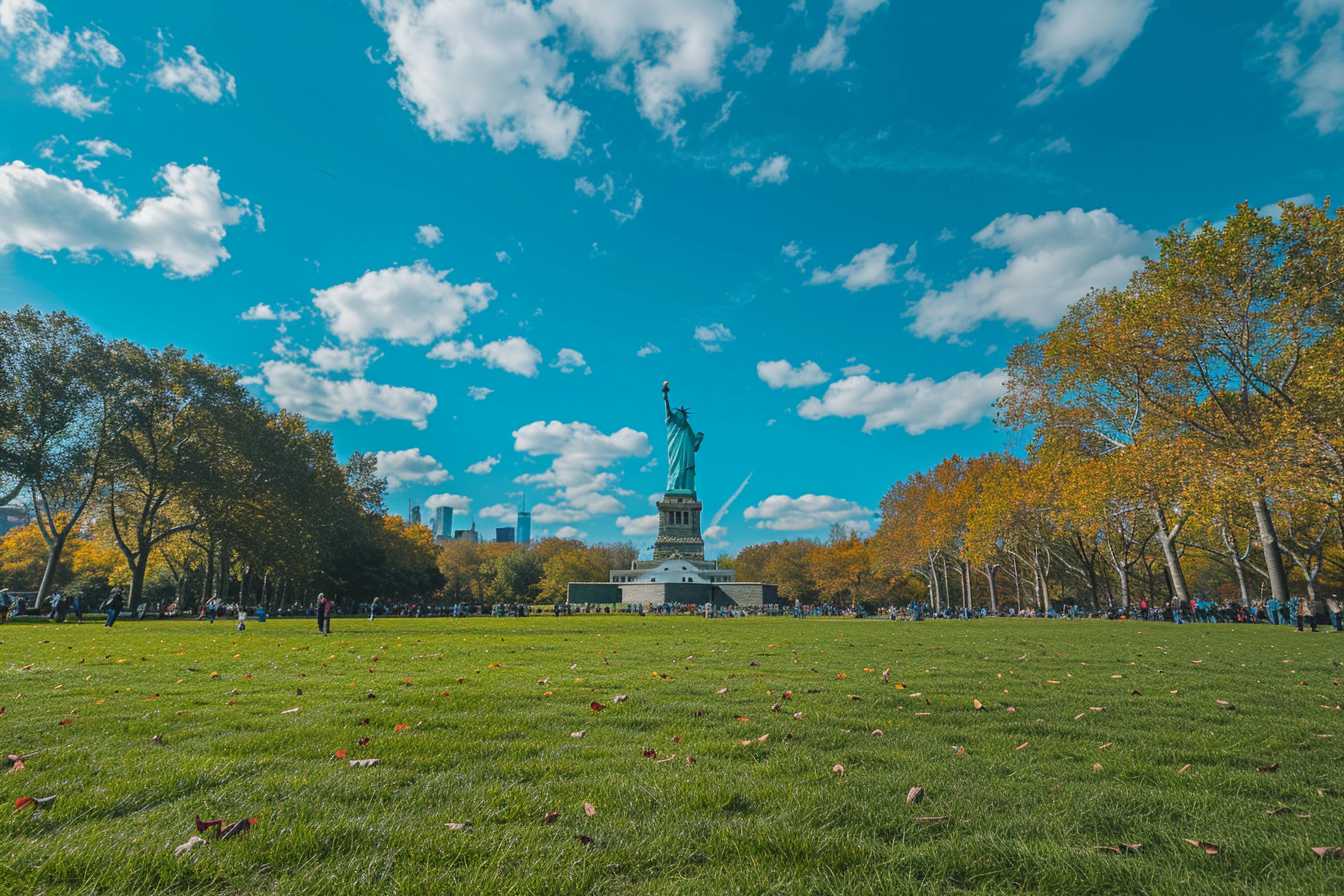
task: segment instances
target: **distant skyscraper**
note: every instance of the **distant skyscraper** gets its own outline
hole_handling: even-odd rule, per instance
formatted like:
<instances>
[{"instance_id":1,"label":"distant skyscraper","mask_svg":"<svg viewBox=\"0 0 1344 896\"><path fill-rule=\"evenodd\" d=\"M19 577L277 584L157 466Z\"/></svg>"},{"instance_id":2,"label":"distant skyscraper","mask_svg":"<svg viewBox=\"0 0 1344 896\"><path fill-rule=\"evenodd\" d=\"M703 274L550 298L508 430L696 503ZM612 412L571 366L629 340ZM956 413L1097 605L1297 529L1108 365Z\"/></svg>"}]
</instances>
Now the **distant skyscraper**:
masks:
<instances>
[{"instance_id":1,"label":"distant skyscraper","mask_svg":"<svg viewBox=\"0 0 1344 896\"><path fill-rule=\"evenodd\" d=\"M454 540L459 540L474 543L478 543L480 539L476 526L475 521L473 521L470 529L457 530L454 536Z\"/></svg>"},{"instance_id":2,"label":"distant skyscraper","mask_svg":"<svg viewBox=\"0 0 1344 896\"><path fill-rule=\"evenodd\" d=\"M515 527L496 527L496 543L515 543Z\"/></svg>"},{"instance_id":3,"label":"distant skyscraper","mask_svg":"<svg viewBox=\"0 0 1344 896\"><path fill-rule=\"evenodd\" d=\"M421 523L421 509L419 505L411 504L409 514L410 524L417 525Z\"/></svg>"},{"instance_id":4,"label":"distant skyscraper","mask_svg":"<svg viewBox=\"0 0 1344 896\"><path fill-rule=\"evenodd\" d=\"M516 541L523 544L530 544L531 536L531 512L524 510L520 510L517 514L515 532Z\"/></svg>"},{"instance_id":5,"label":"distant skyscraper","mask_svg":"<svg viewBox=\"0 0 1344 896\"><path fill-rule=\"evenodd\" d=\"M453 507L449 506L441 506L435 509L434 528L434 535L441 540L451 540L453 532L452 529Z\"/></svg>"}]
</instances>

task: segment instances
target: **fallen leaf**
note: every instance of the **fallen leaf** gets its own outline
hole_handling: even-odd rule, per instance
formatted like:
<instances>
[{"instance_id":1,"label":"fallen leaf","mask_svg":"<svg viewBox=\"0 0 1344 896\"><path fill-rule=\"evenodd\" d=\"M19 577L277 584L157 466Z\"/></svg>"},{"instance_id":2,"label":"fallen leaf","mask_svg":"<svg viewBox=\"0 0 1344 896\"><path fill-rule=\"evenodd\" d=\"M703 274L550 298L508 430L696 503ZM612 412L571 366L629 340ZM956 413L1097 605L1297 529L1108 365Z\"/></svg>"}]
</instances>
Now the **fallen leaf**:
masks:
<instances>
[{"instance_id":1,"label":"fallen leaf","mask_svg":"<svg viewBox=\"0 0 1344 896\"><path fill-rule=\"evenodd\" d=\"M1219 852L1219 846L1199 840L1186 838L1184 842L1203 851L1207 855L1217 855Z\"/></svg>"},{"instance_id":2,"label":"fallen leaf","mask_svg":"<svg viewBox=\"0 0 1344 896\"><path fill-rule=\"evenodd\" d=\"M583 802L583 807L584 813L589 817L594 817L597 813L597 808L590 802Z\"/></svg>"},{"instance_id":3,"label":"fallen leaf","mask_svg":"<svg viewBox=\"0 0 1344 896\"><path fill-rule=\"evenodd\" d=\"M367 737L362 737L357 741L357 745L361 747L367 746L370 742L372 738L365 736Z\"/></svg>"},{"instance_id":4,"label":"fallen leaf","mask_svg":"<svg viewBox=\"0 0 1344 896\"><path fill-rule=\"evenodd\" d=\"M1191 764L1187 763L1179 768L1175 774L1182 775L1187 772L1191 768Z\"/></svg>"},{"instance_id":5,"label":"fallen leaf","mask_svg":"<svg viewBox=\"0 0 1344 896\"><path fill-rule=\"evenodd\" d=\"M871 736L876 737L880 737L884 736L884 730L880 729L875 729L871 732Z\"/></svg>"},{"instance_id":6,"label":"fallen leaf","mask_svg":"<svg viewBox=\"0 0 1344 896\"><path fill-rule=\"evenodd\" d=\"M803 712L799 711L792 714L792 718L795 720L801 720L804 716Z\"/></svg>"},{"instance_id":7,"label":"fallen leaf","mask_svg":"<svg viewBox=\"0 0 1344 896\"><path fill-rule=\"evenodd\" d=\"M950 819L950 816L918 816L913 819L915 823L923 825L932 825L944 823Z\"/></svg>"},{"instance_id":8,"label":"fallen leaf","mask_svg":"<svg viewBox=\"0 0 1344 896\"><path fill-rule=\"evenodd\" d=\"M395 733L399 733L410 729L410 725L406 723L396 723L393 729Z\"/></svg>"},{"instance_id":9,"label":"fallen leaf","mask_svg":"<svg viewBox=\"0 0 1344 896\"><path fill-rule=\"evenodd\" d=\"M1138 853L1143 845L1139 843L1123 843L1118 845L1106 845L1094 847L1099 851L1105 852L1118 855Z\"/></svg>"},{"instance_id":10,"label":"fallen leaf","mask_svg":"<svg viewBox=\"0 0 1344 896\"><path fill-rule=\"evenodd\" d=\"M954 756L960 757L965 756L967 752L964 746L957 745L952 748Z\"/></svg>"},{"instance_id":11,"label":"fallen leaf","mask_svg":"<svg viewBox=\"0 0 1344 896\"><path fill-rule=\"evenodd\" d=\"M1321 858L1344 859L1344 846L1333 846L1331 847L1312 847L1311 849L1314 854Z\"/></svg>"},{"instance_id":12,"label":"fallen leaf","mask_svg":"<svg viewBox=\"0 0 1344 896\"><path fill-rule=\"evenodd\" d=\"M469 829L472 823L468 822L449 822L444 825L448 830L455 831L465 831Z\"/></svg>"},{"instance_id":13,"label":"fallen leaf","mask_svg":"<svg viewBox=\"0 0 1344 896\"><path fill-rule=\"evenodd\" d=\"M205 839L197 835L193 835L185 842L174 848L174 857L179 858L201 845L207 843Z\"/></svg>"},{"instance_id":14,"label":"fallen leaf","mask_svg":"<svg viewBox=\"0 0 1344 896\"><path fill-rule=\"evenodd\" d=\"M1229 710L1235 710L1235 705L1228 701L1223 699L1218 699L1214 702L1220 707Z\"/></svg>"},{"instance_id":15,"label":"fallen leaf","mask_svg":"<svg viewBox=\"0 0 1344 896\"><path fill-rule=\"evenodd\" d=\"M884 669L881 675L881 679L884 684L889 683L891 675L891 671L889 667Z\"/></svg>"},{"instance_id":16,"label":"fallen leaf","mask_svg":"<svg viewBox=\"0 0 1344 896\"><path fill-rule=\"evenodd\" d=\"M1025 749L1029 746L1030 741L1025 741L1018 745L1014 748L1017 752Z\"/></svg>"},{"instance_id":17,"label":"fallen leaf","mask_svg":"<svg viewBox=\"0 0 1344 896\"><path fill-rule=\"evenodd\" d=\"M974 710L978 711L982 711L984 707L983 703L978 699L973 699L972 703Z\"/></svg>"},{"instance_id":18,"label":"fallen leaf","mask_svg":"<svg viewBox=\"0 0 1344 896\"><path fill-rule=\"evenodd\" d=\"M763 743L768 740L770 735L767 733L765 733L756 738L756 743Z\"/></svg>"},{"instance_id":19,"label":"fallen leaf","mask_svg":"<svg viewBox=\"0 0 1344 896\"><path fill-rule=\"evenodd\" d=\"M914 805L923 801L926 792L922 786L914 786L909 789L906 798L907 805Z\"/></svg>"},{"instance_id":20,"label":"fallen leaf","mask_svg":"<svg viewBox=\"0 0 1344 896\"><path fill-rule=\"evenodd\" d=\"M1100 772L1103 768L1102 764L1098 762L1094 762L1091 767L1093 772Z\"/></svg>"},{"instance_id":21,"label":"fallen leaf","mask_svg":"<svg viewBox=\"0 0 1344 896\"><path fill-rule=\"evenodd\" d=\"M282 711L280 714L295 714L301 711L301 707L293 707Z\"/></svg>"},{"instance_id":22,"label":"fallen leaf","mask_svg":"<svg viewBox=\"0 0 1344 896\"><path fill-rule=\"evenodd\" d=\"M1262 773L1270 773L1277 772L1280 767L1280 763L1274 762L1257 768L1257 772Z\"/></svg>"},{"instance_id":23,"label":"fallen leaf","mask_svg":"<svg viewBox=\"0 0 1344 896\"><path fill-rule=\"evenodd\" d=\"M72 724L73 720L69 718L63 718L58 724L61 726L68 726Z\"/></svg>"},{"instance_id":24,"label":"fallen leaf","mask_svg":"<svg viewBox=\"0 0 1344 896\"><path fill-rule=\"evenodd\" d=\"M599 712L605 709L607 707L605 705L596 701L590 702L590 707L591 711L595 712Z\"/></svg>"},{"instance_id":25,"label":"fallen leaf","mask_svg":"<svg viewBox=\"0 0 1344 896\"><path fill-rule=\"evenodd\" d=\"M547 825L553 824L560 816L560 811L550 811L543 817L543 823Z\"/></svg>"},{"instance_id":26,"label":"fallen leaf","mask_svg":"<svg viewBox=\"0 0 1344 896\"><path fill-rule=\"evenodd\" d=\"M257 824L257 818L252 817L241 819L220 832L219 839L228 839L248 832L251 828Z\"/></svg>"},{"instance_id":27,"label":"fallen leaf","mask_svg":"<svg viewBox=\"0 0 1344 896\"><path fill-rule=\"evenodd\" d=\"M334 758L338 760L343 760L347 759L348 755L348 750L345 748L338 748L334 754Z\"/></svg>"},{"instance_id":28,"label":"fallen leaf","mask_svg":"<svg viewBox=\"0 0 1344 896\"><path fill-rule=\"evenodd\" d=\"M721 695L728 693L728 687L722 687L716 691L716 694Z\"/></svg>"},{"instance_id":29,"label":"fallen leaf","mask_svg":"<svg viewBox=\"0 0 1344 896\"><path fill-rule=\"evenodd\" d=\"M588 846L593 844L593 838L587 835L581 834L576 836L576 840L582 845Z\"/></svg>"},{"instance_id":30,"label":"fallen leaf","mask_svg":"<svg viewBox=\"0 0 1344 896\"><path fill-rule=\"evenodd\" d=\"M647 748L642 751L643 758L656 758L657 754L655 749Z\"/></svg>"},{"instance_id":31,"label":"fallen leaf","mask_svg":"<svg viewBox=\"0 0 1344 896\"><path fill-rule=\"evenodd\" d=\"M622 703L628 700L628 695L622 694L618 694L613 696L611 701L613 704L617 704Z\"/></svg>"},{"instance_id":32,"label":"fallen leaf","mask_svg":"<svg viewBox=\"0 0 1344 896\"><path fill-rule=\"evenodd\" d=\"M846 770L844 765L840 763L835 763L832 767L831 771L837 775L844 775Z\"/></svg>"},{"instance_id":33,"label":"fallen leaf","mask_svg":"<svg viewBox=\"0 0 1344 896\"><path fill-rule=\"evenodd\" d=\"M1103 751L1109 749L1114 744L1111 742L1106 742L1100 745L1098 749Z\"/></svg>"}]
</instances>

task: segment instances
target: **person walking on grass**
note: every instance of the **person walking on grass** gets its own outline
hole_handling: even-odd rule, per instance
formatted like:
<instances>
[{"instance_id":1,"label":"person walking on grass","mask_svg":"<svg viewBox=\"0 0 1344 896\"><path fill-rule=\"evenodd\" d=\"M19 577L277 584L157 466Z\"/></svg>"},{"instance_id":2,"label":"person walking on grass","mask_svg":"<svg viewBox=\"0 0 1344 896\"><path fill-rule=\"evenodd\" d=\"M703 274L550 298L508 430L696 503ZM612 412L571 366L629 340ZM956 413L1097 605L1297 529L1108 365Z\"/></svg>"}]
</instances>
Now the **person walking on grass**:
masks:
<instances>
[{"instance_id":1,"label":"person walking on grass","mask_svg":"<svg viewBox=\"0 0 1344 896\"><path fill-rule=\"evenodd\" d=\"M335 603L323 593L319 593L317 600L317 620L319 632L324 635L330 635L330 614Z\"/></svg>"},{"instance_id":2,"label":"person walking on grass","mask_svg":"<svg viewBox=\"0 0 1344 896\"><path fill-rule=\"evenodd\" d=\"M124 606L124 598L121 588L114 588L107 600L103 604L102 609L106 611L106 616L105 627L113 627L120 613Z\"/></svg>"}]
</instances>

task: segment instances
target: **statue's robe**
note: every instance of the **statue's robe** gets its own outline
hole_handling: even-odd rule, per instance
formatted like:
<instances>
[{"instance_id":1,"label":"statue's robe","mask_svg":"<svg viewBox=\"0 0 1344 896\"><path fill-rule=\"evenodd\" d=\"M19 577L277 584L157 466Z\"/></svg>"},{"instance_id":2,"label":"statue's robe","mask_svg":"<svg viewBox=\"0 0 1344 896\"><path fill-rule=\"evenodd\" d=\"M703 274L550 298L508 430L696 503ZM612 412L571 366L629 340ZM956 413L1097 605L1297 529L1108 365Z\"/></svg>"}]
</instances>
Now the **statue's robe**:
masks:
<instances>
[{"instance_id":1,"label":"statue's robe","mask_svg":"<svg viewBox=\"0 0 1344 896\"><path fill-rule=\"evenodd\" d=\"M694 432L685 413L674 409L666 417L668 464L667 492L677 491L695 493L695 454L703 439L703 435Z\"/></svg>"}]
</instances>

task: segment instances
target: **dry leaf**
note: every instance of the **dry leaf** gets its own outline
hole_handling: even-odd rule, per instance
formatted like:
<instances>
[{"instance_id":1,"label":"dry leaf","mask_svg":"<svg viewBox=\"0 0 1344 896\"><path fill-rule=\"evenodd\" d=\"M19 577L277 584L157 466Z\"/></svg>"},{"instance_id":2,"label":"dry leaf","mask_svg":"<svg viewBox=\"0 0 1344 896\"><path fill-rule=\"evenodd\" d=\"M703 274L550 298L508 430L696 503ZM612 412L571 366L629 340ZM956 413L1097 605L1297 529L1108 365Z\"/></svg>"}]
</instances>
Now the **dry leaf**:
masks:
<instances>
[{"instance_id":1,"label":"dry leaf","mask_svg":"<svg viewBox=\"0 0 1344 896\"><path fill-rule=\"evenodd\" d=\"M466 822L452 822L446 823L445 827L449 830L454 831L465 831L469 829L472 824L468 821Z\"/></svg>"},{"instance_id":2,"label":"dry leaf","mask_svg":"<svg viewBox=\"0 0 1344 896\"><path fill-rule=\"evenodd\" d=\"M570 733L571 738L582 738L586 735L586 730L579 730Z\"/></svg>"},{"instance_id":3,"label":"dry leaf","mask_svg":"<svg viewBox=\"0 0 1344 896\"><path fill-rule=\"evenodd\" d=\"M1143 845L1139 843L1124 843L1117 845L1109 845L1097 846L1096 850L1118 855L1123 854L1133 854L1139 852Z\"/></svg>"},{"instance_id":4,"label":"dry leaf","mask_svg":"<svg viewBox=\"0 0 1344 896\"><path fill-rule=\"evenodd\" d=\"M348 750L345 748L338 748L334 754L334 758L338 760L344 760L348 758Z\"/></svg>"},{"instance_id":5,"label":"dry leaf","mask_svg":"<svg viewBox=\"0 0 1344 896\"><path fill-rule=\"evenodd\" d=\"M846 770L844 765L840 763L835 763L832 767L831 771L836 775L844 775Z\"/></svg>"},{"instance_id":6,"label":"dry leaf","mask_svg":"<svg viewBox=\"0 0 1344 896\"><path fill-rule=\"evenodd\" d=\"M1093 772L1100 772L1103 768L1102 764L1098 762L1094 762L1091 767Z\"/></svg>"},{"instance_id":7,"label":"dry leaf","mask_svg":"<svg viewBox=\"0 0 1344 896\"><path fill-rule=\"evenodd\" d=\"M728 693L728 687L722 687L716 691L716 694L721 695Z\"/></svg>"},{"instance_id":8,"label":"dry leaf","mask_svg":"<svg viewBox=\"0 0 1344 896\"><path fill-rule=\"evenodd\" d=\"M207 843L205 839L197 835L193 835L185 842L174 848L174 856L178 859L198 846Z\"/></svg>"},{"instance_id":9,"label":"dry leaf","mask_svg":"<svg viewBox=\"0 0 1344 896\"><path fill-rule=\"evenodd\" d=\"M643 758L656 758L657 754L655 749L649 748L642 750Z\"/></svg>"},{"instance_id":10,"label":"dry leaf","mask_svg":"<svg viewBox=\"0 0 1344 896\"><path fill-rule=\"evenodd\" d=\"M241 819L220 832L219 839L228 839L248 832L251 828L257 824L257 819L254 817Z\"/></svg>"},{"instance_id":11,"label":"dry leaf","mask_svg":"<svg viewBox=\"0 0 1344 896\"><path fill-rule=\"evenodd\" d=\"M881 679L884 684L889 683L891 675L891 671L890 668L885 668L881 675Z\"/></svg>"},{"instance_id":12,"label":"dry leaf","mask_svg":"<svg viewBox=\"0 0 1344 896\"><path fill-rule=\"evenodd\" d=\"M1217 855L1220 848L1216 845L1199 840L1186 838L1183 842L1202 850L1207 855Z\"/></svg>"},{"instance_id":13,"label":"dry leaf","mask_svg":"<svg viewBox=\"0 0 1344 896\"><path fill-rule=\"evenodd\" d=\"M1018 745L1014 748L1017 752L1025 749L1029 746L1030 741L1025 741Z\"/></svg>"},{"instance_id":14,"label":"dry leaf","mask_svg":"<svg viewBox=\"0 0 1344 896\"><path fill-rule=\"evenodd\" d=\"M1270 764L1256 768L1258 773L1269 773L1278 772L1281 763L1275 762Z\"/></svg>"},{"instance_id":15,"label":"dry leaf","mask_svg":"<svg viewBox=\"0 0 1344 896\"><path fill-rule=\"evenodd\" d=\"M978 711L982 711L984 707L983 703L978 699L973 699L972 703L974 710Z\"/></svg>"},{"instance_id":16,"label":"dry leaf","mask_svg":"<svg viewBox=\"0 0 1344 896\"><path fill-rule=\"evenodd\" d=\"M396 723L393 729L395 733L399 733L410 729L410 725L406 723Z\"/></svg>"},{"instance_id":17,"label":"dry leaf","mask_svg":"<svg viewBox=\"0 0 1344 896\"><path fill-rule=\"evenodd\" d=\"M596 815L597 811L596 807L590 802L583 802L583 808L584 812L588 817L592 817Z\"/></svg>"},{"instance_id":18,"label":"dry leaf","mask_svg":"<svg viewBox=\"0 0 1344 896\"><path fill-rule=\"evenodd\" d=\"M1114 744L1111 742L1106 742L1100 745L1098 749L1103 751L1109 749Z\"/></svg>"},{"instance_id":19,"label":"dry leaf","mask_svg":"<svg viewBox=\"0 0 1344 896\"><path fill-rule=\"evenodd\" d=\"M605 705L596 701L590 702L590 707L591 711L595 712L599 712L605 709Z\"/></svg>"},{"instance_id":20,"label":"dry leaf","mask_svg":"<svg viewBox=\"0 0 1344 896\"><path fill-rule=\"evenodd\" d=\"M281 711L280 715L281 714L295 714L300 712L301 708L299 707L294 707Z\"/></svg>"},{"instance_id":21,"label":"dry leaf","mask_svg":"<svg viewBox=\"0 0 1344 896\"><path fill-rule=\"evenodd\" d=\"M1183 775L1185 773L1191 768L1191 764L1187 763L1179 768L1176 773L1179 775Z\"/></svg>"},{"instance_id":22,"label":"dry leaf","mask_svg":"<svg viewBox=\"0 0 1344 896\"><path fill-rule=\"evenodd\" d=\"M371 738L366 736L358 739L357 745L361 747L367 746L370 742Z\"/></svg>"},{"instance_id":23,"label":"dry leaf","mask_svg":"<svg viewBox=\"0 0 1344 896\"><path fill-rule=\"evenodd\" d=\"M882 729L875 729L871 732L871 736L880 737L884 736L884 733Z\"/></svg>"},{"instance_id":24,"label":"dry leaf","mask_svg":"<svg viewBox=\"0 0 1344 896\"><path fill-rule=\"evenodd\" d=\"M1332 847L1312 847L1311 849L1314 854L1321 858L1344 859L1344 846L1334 846Z\"/></svg>"},{"instance_id":25,"label":"dry leaf","mask_svg":"<svg viewBox=\"0 0 1344 896\"><path fill-rule=\"evenodd\" d=\"M909 789L906 798L907 805L914 805L920 803L924 799L925 791L922 786L914 786Z\"/></svg>"},{"instance_id":26,"label":"dry leaf","mask_svg":"<svg viewBox=\"0 0 1344 896\"><path fill-rule=\"evenodd\" d=\"M576 840L582 845L588 846L592 845L594 841L592 837L582 834L576 836Z\"/></svg>"},{"instance_id":27,"label":"dry leaf","mask_svg":"<svg viewBox=\"0 0 1344 896\"><path fill-rule=\"evenodd\" d=\"M915 823L923 825L931 825L940 824L950 820L950 816L918 816L913 819Z\"/></svg>"},{"instance_id":28,"label":"dry leaf","mask_svg":"<svg viewBox=\"0 0 1344 896\"><path fill-rule=\"evenodd\" d=\"M547 825L553 824L560 816L560 811L550 811L543 817L543 823Z\"/></svg>"},{"instance_id":29,"label":"dry leaf","mask_svg":"<svg viewBox=\"0 0 1344 896\"><path fill-rule=\"evenodd\" d=\"M803 712L799 711L792 714L792 718L795 720L801 720L804 716Z\"/></svg>"}]
</instances>

